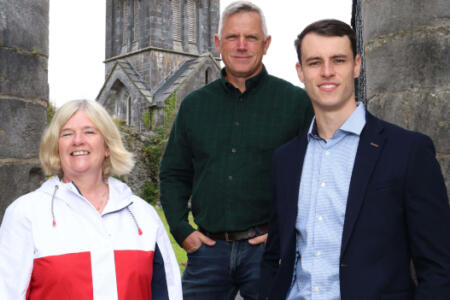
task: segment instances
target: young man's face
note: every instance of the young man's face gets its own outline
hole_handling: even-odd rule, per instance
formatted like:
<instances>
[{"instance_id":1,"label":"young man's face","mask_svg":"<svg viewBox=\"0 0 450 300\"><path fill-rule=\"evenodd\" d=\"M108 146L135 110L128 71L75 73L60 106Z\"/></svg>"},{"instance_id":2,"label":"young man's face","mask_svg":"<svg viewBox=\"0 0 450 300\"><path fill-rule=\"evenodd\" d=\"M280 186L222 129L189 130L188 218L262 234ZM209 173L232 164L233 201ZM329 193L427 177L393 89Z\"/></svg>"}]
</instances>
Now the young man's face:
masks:
<instances>
[{"instance_id":1,"label":"young man's face","mask_svg":"<svg viewBox=\"0 0 450 300\"><path fill-rule=\"evenodd\" d=\"M254 12L240 12L227 17L224 22L220 37L216 35L215 40L216 49L221 55L226 67L227 77L230 82L234 79L247 79L255 75L261 71L262 67L262 57L266 52L270 44L270 36L265 41L261 19L258 13Z\"/></svg>"},{"instance_id":2,"label":"young man's face","mask_svg":"<svg viewBox=\"0 0 450 300\"><path fill-rule=\"evenodd\" d=\"M361 62L361 58L357 55L354 59L350 41L347 36L340 37L336 36L332 37L322 36L315 33L308 33L304 38L301 45L301 63L296 65L299 78L305 85L305 88L311 100L315 110L324 111L335 111L354 106L355 101L354 86L354 78L359 77Z\"/></svg>"}]
</instances>

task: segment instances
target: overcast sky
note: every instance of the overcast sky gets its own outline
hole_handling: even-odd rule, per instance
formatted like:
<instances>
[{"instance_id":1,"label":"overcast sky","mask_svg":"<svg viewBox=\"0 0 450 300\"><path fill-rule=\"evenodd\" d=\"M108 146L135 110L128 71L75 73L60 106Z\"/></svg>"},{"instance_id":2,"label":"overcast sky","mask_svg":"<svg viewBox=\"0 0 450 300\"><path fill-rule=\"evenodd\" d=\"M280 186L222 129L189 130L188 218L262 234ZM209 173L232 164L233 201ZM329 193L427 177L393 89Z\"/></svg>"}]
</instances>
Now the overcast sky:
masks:
<instances>
[{"instance_id":1,"label":"overcast sky","mask_svg":"<svg viewBox=\"0 0 450 300\"><path fill-rule=\"evenodd\" d=\"M59 0L50 2L49 78L50 96L50 101L58 106L70 100L77 99L95 99L104 82L105 72L103 61L105 57L105 20L106 0ZM252 2L260 6L265 15L269 33L272 37L272 42L267 54L263 60L269 73L285 79L297 85L301 85L297 77L295 70L296 55L293 43L298 33L306 26L314 21L326 18L335 18L350 24L352 0L253 0ZM234 0L221 0L221 10L233 1Z\"/></svg>"}]
</instances>

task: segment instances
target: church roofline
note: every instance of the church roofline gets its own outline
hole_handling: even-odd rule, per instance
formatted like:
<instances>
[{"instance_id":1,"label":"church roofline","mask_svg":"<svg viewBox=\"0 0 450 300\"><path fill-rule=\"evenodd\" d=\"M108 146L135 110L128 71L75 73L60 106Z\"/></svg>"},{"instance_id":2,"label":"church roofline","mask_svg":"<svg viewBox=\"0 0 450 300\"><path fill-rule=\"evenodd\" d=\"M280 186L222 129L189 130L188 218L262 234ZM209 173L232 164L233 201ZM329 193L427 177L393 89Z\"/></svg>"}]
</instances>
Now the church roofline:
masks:
<instances>
[{"instance_id":1,"label":"church roofline","mask_svg":"<svg viewBox=\"0 0 450 300\"><path fill-rule=\"evenodd\" d=\"M190 57L196 58L201 56L207 54L211 55L215 60L220 60L220 57L213 57L211 53L209 52L202 54L194 54L186 52L180 51L172 50L161 48L151 46L149 47L143 48L132 52L128 52L124 54L118 55L104 60L103 62L106 63L125 58L136 54L153 50L165 52L170 53L179 54L187 56L192 56Z\"/></svg>"}]
</instances>

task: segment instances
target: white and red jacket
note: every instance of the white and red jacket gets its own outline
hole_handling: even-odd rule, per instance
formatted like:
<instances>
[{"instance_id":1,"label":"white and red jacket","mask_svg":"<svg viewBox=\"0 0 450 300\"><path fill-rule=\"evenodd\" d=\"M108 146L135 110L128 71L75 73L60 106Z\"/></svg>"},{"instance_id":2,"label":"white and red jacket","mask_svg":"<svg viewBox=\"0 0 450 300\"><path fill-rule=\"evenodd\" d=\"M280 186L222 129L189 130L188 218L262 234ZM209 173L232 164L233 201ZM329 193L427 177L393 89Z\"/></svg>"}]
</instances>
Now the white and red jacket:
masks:
<instances>
[{"instance_id":1,"label":"white and red jacket","mask_svg":"<svg viewBox=\"0 0 450 300\"><path fill-rule=\"evenodd\" d=\"M163 299L178 300L182 298L180 271L168 237L162 222L154 209L146 202L133 194L127 185L113 178L108 179L110 196L102 214L98 213L93 205L83 197L73 183L63 183L56 177L52 177L38 189L17 199L6 210L0 230L0 300L116 300L156 300Z\"/></svg>"}]
</instances>

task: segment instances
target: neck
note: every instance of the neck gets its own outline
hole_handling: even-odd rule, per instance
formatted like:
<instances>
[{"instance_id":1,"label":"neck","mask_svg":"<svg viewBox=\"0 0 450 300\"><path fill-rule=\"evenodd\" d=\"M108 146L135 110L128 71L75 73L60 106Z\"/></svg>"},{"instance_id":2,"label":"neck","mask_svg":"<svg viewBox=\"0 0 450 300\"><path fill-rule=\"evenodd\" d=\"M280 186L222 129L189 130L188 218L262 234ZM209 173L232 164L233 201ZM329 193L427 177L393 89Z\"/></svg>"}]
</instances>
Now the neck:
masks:
<instances>
[{"instance_id":1,"label":"neck","mask_svg":"<svg viewBox=\"0 0 450 300\"><path fill-rule=\"evenodd\" d=\"M100 174L90 176L86 174L82 176L64 176L62 180L66 183L73 182L77 187L81 193L97 210L100 214L102 212L109 198L109 191L108 186Z\"/></svg>"},{"instance_id":2,"label":"neck","mask_svg":"<svg viewBox=\"0 0 450 300\"><path fill-rule=\"evenodd\" d=\"M326 141L331 138L350 116L357 107L356 102L353 101L343 109L338 110L334 111L332 110L327 111L314 108L317 128L318 133L320 137Z\"/></svg>"}]
</instances>

